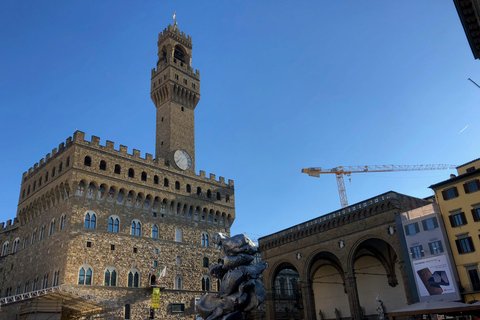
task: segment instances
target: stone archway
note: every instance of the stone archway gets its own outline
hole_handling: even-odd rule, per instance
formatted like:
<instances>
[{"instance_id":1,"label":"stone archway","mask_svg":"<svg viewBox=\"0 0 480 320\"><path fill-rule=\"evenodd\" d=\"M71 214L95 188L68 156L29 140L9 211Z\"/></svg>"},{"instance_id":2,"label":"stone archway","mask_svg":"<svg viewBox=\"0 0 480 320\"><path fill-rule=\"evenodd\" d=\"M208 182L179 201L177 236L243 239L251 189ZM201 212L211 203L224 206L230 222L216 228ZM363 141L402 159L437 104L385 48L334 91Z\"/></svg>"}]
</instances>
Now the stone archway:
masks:
<instances>
[{"instance_id":1,"label":"stone archway","mask_svg":"<svg viewBox=\"0 0 480 320\"><path fill-rule=\"evenodd\" d=\"M351 318L348 297L345 285L345 271L339 258L331 252L322 251L314 255L310 260L306 274L308 275L312 290L313 297L312 306L310 306L315 308L311 312L318 320L335 319L339 316L342 318Z\"/></svg>"},{"instance_id":2,"label":"stone archway","mask_svg":"<svg viewBox=\"0 0 480 320\"><path fill-rule=\"evenodd\" d=\"M378 296L383 302L385 312L387 312L407 305L407 297L403 281L397 281L397 278L402 279L404 276L400 267L401 258L393 246L385 240L378 238L368 238L357 242L350 254L349 259L348 273L353 280L350 286L354 285L356 293L358 306L359 317L378 317L377 305L375 301Z\"/></svg>"},{"instance_id":3,"label":"stone archway","mask_svg":"<svg viewBox=\"0 0 480 320\"><path fill-rule=\"evenodd\" d=\"M278 265L273 271L270 284L269 285L271 289L274 319L279 320L303 319L303 305L300 281L300 275L295 266L287 262L285 262Z\"/></svg>"}]
</instances>

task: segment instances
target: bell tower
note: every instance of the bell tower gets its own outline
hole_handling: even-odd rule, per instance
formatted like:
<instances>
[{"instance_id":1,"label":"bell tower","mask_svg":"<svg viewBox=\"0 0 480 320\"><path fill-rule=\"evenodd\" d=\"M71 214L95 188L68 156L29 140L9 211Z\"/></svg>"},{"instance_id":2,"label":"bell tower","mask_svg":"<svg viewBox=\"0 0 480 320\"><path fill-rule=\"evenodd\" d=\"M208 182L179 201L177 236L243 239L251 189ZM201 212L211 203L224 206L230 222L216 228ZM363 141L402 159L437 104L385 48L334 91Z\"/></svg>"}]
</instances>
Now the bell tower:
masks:
<instances>
[{"instance_id":1,"label":"bell tower","mask_svg":"<svg viewBox=\"0 0 480 320\"><path fill-rule=\"evenodd\" d=\"M192 41L191 37L179 31L176 22L173 26L169 25L164 31L159 34L158 43L158 60L156 68L152 69L151 82L151 98L157 110L156 115L156 144L155 153L156 161L162 161L175 168L181 170L195 172L195 145L194 110L200 98L200 71L192 69L191 65L192 49Z\"/></svg>"}]
</instances>

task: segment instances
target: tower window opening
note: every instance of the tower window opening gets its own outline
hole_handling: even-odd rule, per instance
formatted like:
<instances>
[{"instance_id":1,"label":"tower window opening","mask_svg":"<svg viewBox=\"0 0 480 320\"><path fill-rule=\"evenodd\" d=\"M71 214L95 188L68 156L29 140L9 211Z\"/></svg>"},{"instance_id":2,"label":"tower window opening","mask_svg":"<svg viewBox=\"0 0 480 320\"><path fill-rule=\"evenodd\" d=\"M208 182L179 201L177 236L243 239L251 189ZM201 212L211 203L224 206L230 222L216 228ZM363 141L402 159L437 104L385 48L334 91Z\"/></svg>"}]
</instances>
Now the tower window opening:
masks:
<instances>
[{"instance_id":1,"label":"tower window opening","mask_svg":"<svg viewBox=\"0 0 480 320\"><path fill-rule=\"evenodd\" d=\"M176 190L180 190L180 183L181 182L177 181L175 183L175 188Z\"/></svg>"},{"instance_id":2,"label":"tower window opening","mask_svg":"<svg viewBox=\"0 0 480 320\"><path fill-rule=\"evenodd\" d=\"M178 80L179 78L178 74L175 74L175 79Z\"/></svg>"},{"instance_id":3,"label":"tower window opening","mask_svg":"<svg viewBox=\"0 0 480 320\"><path fill-rule=\"evenodd\" d=\"M121 170L121 169L120 165L116 164L114 169L114 173L116 174L120 174Z\"/></svg>"},{"instance_id":4,"label":"tower window opening","mask_svg":"<svg viewBox=\"0 0 480 320\"><path fill-rule=\"evenodd\" d=\"M182 106L181 109L182 113L184 110L184 106Z\"/></svg>"},{"instance_id":5,"label":"tower window opening","mask_svg":"<svg viewBox=\"0 0 480 320\"><path fill-rule=\"evenodd\" d=\"M147 173L146 172L142 172L141 176L141 180L143 181L147 181Z\"/></svg>"},{"instance_id":6,"label":"tower window opening","mask_svg":"<svg viewBox=\"0 0 480 320\"><path fill-rule=\"evenodd\" d=\"M159 178L156 174L154 177L154 184L159 184Z\"/></svg>"},{"instance_id":7,"label":"tower window opening","mask_svg":"<svg viewBox=\"0 0 480 320\"><path fill-rule=\"evenodd\" d=\"M91 166L91 158L88 156L86 156L84 160L84 165L87 166Z\"/></svg>"},{"instance_id":8,"label":"tower window opening","mask_svg":"<svg viewBox=\"0 0 480 320\"><path fill-rule=\"evenodd\" d=\"M179 45L175 46L174 54L174 58L180 60L181 62L185 62L185 53Z\"/></svg>"},{"instance_id":9,"label":"tower window opening","mask_svg":"<svg viewBox=\"0 0 480 320\"><path fill-rule=\"evenodd\" d=\"M166 177L164 180L164 186L167 187L169 186L169 181Z\"/></svg>"},{"instance_id":10,"label":"tower window opening","mask_svg":"<svg viewBox=\"0 0 480 320\"><path fill-rule=\"evenodd\" d=\"M192 88L195 89L195 83L192 83Z\"/></svg>"},{"instance_id":11,"label":"tower window opening","mask_svg":"<svg viewBox=\"0 0 480 320\"><path fill-rule=\"evenodd\" d=\"M161 118L161 122L163 122L164 121L164 117L162 116Z\"/></svg>"},{"instance_id":12,"label":"tower window opening","mask_svg":"<svg viewBox=\"0 0 480 320\"><path fill-rule=\"evenodd\" d=\"M192 185L188 184L186 186L186 191L187 193L191 193L191 186Z\"/></svg>"},{"instance_id":13,"label":"tower window opening","mask_svg":"<svg viewBox=\"0 0 480 320\"><path fill-rule=\"evenodd\" d=\"M130 168L129 167L128 173L128 177L133 178L134 178L134 169Z\"/></svg>"},{"instance_id":14,"label":"tower window opening","mask_svg":"<svg viewBox=\"0 0 480 320\"><path fill-rule=\"evenodd\" d=\"M185 78L184 77L183 82L186 86L187 84L187 79Z\"/></svg>"},{"instance_id":15,"label":"tower window opening","mask_svg":"<svg viewBox=\"0 0 480 320\"><path fill-rule=\"evenodd\" d=\"M106 169L106 163L103 159L100 163L99 169L105 171Z\"/></svg>"}]
</instances>

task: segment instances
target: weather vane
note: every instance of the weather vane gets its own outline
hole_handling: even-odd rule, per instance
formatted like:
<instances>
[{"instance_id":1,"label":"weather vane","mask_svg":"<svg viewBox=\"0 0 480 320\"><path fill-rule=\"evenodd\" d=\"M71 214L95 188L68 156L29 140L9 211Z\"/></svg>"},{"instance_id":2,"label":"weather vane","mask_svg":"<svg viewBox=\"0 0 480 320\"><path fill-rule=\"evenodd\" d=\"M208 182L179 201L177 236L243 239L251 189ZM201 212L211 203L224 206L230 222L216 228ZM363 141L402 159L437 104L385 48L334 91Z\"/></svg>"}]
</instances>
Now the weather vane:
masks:
<instances>
[{"instance_id":1,"label":"weather vane","mask_svg":"<svg viewBox=\"0 0 480 320\"><path fill-rule=\"evenodd\" d=\"M175 27L177 25L176 16L176 10L173 15L174 23Z\"/></svg>"}]
</instances>

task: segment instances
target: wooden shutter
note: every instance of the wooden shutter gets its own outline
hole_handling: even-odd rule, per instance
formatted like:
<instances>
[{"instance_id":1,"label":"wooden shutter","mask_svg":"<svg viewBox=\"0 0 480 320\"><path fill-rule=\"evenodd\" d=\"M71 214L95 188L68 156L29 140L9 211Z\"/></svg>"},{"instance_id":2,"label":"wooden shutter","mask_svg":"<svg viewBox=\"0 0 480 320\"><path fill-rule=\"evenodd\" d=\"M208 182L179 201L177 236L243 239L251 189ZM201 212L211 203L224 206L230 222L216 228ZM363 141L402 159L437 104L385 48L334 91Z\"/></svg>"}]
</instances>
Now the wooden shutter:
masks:
<instances>
[{"instance_id":1,"label":"wooden shutter","mask_svg":"<svg viewBox=\"0 0 480 320\"><path fill-rule=\"evenodd\" d=\"M456 198L457 197L459 196L458 189L455 187L453 187L453 190Z\"/></svg>"},{"instance_id":2,"label":"wooden shutter","mask_svg":"<svg viewBox=\"0 0 480 320\"><path fill-rule=\"evenodd\" d=\"M425 232L428 228L427 225L426 220L422 220L423 229Z\"/></svg>"},{"instance_id":3,"label":"wooden shutter","mask_svg":"<svg viewBox=\"0 0 480 320\"><path fill-rule=\"evenodd\" d=\"M448 200L446 191L444 190L443 189L442 194L444 200Z\"/></svg>"},{"instance_id":4,"label":"wooden shutter","mask_svg":"<svg viewBox=\"0 0 480 320\"><path fill-rule=\"evenodd\" d=\"M455 241L457 248L457 249L459 253L463 253L463 250L461 244L460 239L459 239L455 240Z\"/></svg>"},{"instance_id":5,"label":"wooden shutter","mask_svg":"<svg viewBox=\"0 0 480 320\"><path fill-rule=\"evenodd\" d=\"M453 215L450 215L449 218L451 226L452 227L456 227L455 222Z\"/></svg>"},{"instance_id":6,"label":"wooden shutter","mask_svg":"<svg viewBox=\"0 0 480 320\"><path fill-rule=\"evenodd\" d=\"M438 221L436 217L433 217L435 218L431 218L433 219L433 223L435 228L438 228L439 224L438 225Z\"/></svg>"},{"instance_id":7,"label":"wooden shutter","mask_svg":"<svg viewBox=\"0 0 480 320\"><path fill-rule=\"evenodd\" d=\"M466 194L470 193L470 191L467 183L465 183L464 185L463 183L464 190Z\"/></svg>"},{"instance_id":8,"label":"wooden shutter","mask_svg":"<svg viewBox=\"0 0 480 320\"><path fill-rule=\"evenodd\" d=\"M470 252L474 252L475 250L472 238L470 237L467 238L470 246L471 250Z\"/></svg>"},{"instance_id":9,"label":"wooden shutter","mask_svg":"<svg viewBox=\"0 0 480 320\"><path fill-rule=\"evenodd\" d=\"M463 225L467 224L467 222L466 217L464 212L460 212L460 215L462 222Z\"/></svg>"},{"instance_id":10,"label":"wooden shutter","mask_svg":"<svg viewBox=\"0 0 480 320\"><path fill-rule=\"evenodd\" d=\"M419 229L418 223L414 223L415 231L415 233L419 233L420 230Z\"/></svg>"},{"instance_id":11,"label":"wooden shutter","mask_svg":"<svg viewBox=\"0 0 480 320\"><path fill-rule=\"evenodd\" d=\"M476 222L480 221L480 217L478 212L477 210L479 209L473 209L471 210L472 214L473 220Z\"/></svg>"}]
</instances>

